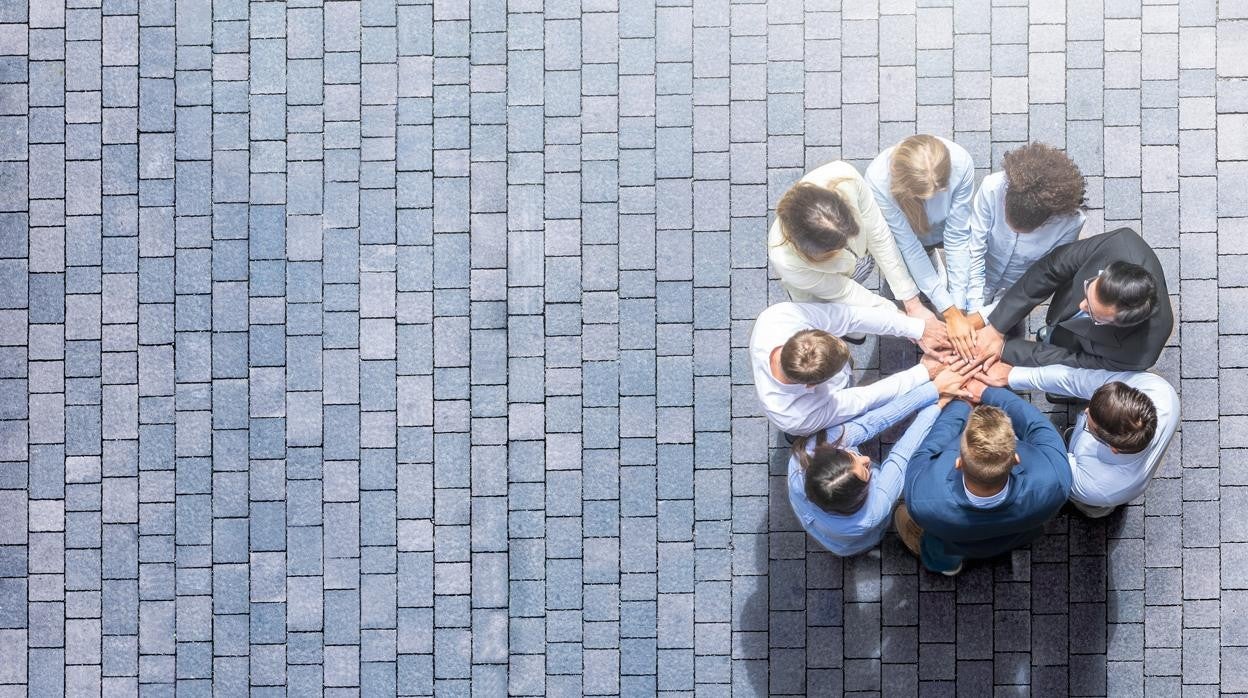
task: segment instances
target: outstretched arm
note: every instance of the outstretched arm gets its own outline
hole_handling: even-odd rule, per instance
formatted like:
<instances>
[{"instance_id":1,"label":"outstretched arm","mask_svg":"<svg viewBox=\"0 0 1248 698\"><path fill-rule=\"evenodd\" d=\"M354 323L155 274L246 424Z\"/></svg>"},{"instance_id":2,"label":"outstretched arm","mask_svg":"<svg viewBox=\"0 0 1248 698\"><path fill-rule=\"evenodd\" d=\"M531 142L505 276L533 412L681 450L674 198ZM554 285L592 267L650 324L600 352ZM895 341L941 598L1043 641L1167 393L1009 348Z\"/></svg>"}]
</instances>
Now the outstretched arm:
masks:
<instances>
[{"instance_id":1,"label":"outstretched arm","mask_svg":"<svg viewBox=\"0 0 1248 698\"><path fill-rule=\"evenodd\" d=\"M1057 289L1069 284L1092 250L1099 242L1094 238L1059 246L1032 265L1014 285L1009 288L986 321L999 331L1004 332L1023 320L1035 307L1049 298Z\"/></svg>"},{"instance_id":2,"label":"outstretched arm","mask_svg":"<svg viewBox=\"0 0 1248 698\"><path fill-rule=\"evenodd\" d=\"M1130 373L1104 370L1075 368L1063 365L1048 365L1039 367L1015 366L1010 370L1008 378L1010 387L1019 390L1039 390L1089 400L1097 389L1109 382L1117 380L1124 380Z\"/></svg>"},{"instance_id":3,"label":"outstretched arm","mask_svg":"<svg viewBox=\"0 0 1248 698\"><path fill-rule=\"evenodd\" d=\"M1112 358L1069 349L1051 344L1021 339L1011 339L1005 343L1002 353L1002 360L1016 366L1046 366L1056 364L1074 368L1093 369L1112 371L1134 371L1145 370L1154 365L1160 353L1160 346L1156 352L1135 354L1135 360L1129 363Z\"/></svg>"},{"instance_id":4,"label":"outstretched arm","mask_svg":"<svg viewBox=\"0 0 1248 698\"><path fill-rule=\"evenodd\" d=\"M867 516L867 520L874 522L883 521L891 512L893 505L901 492L912 454L926 438L942 411L936 405L929 405L920 411L899 441L893 446L888 455L881 463L877 472L873 473L870 485L872 496L868 497L868 504L872 509Z\"/></svg>"},{"instance_id":5,"label":"outstretched arm","mask_svg":"<svg viewBox=\"0 0 1248 698\"><path fill-rule=\"evenodd\" d=\"M813 328L823 330L837 336L854 333L895 336L917 340L923 335L924 323L922 319L909 317L901 313L881 308L850 305L842 303L804 303L800 306Z\"/></svg>"},{"instance_id":6,"label":"outstretched arm","mask_svg":"<svg viewBox=\"0 0 1248 698\"><path fill-rule=\"evenodd\" d=\"M939 397L935 384L930 382L910 390L902 396L846 422L841 425L840 440L844 446L856 446L873 438L884 430L901 421L917 409L934 404Z\"/></svg>"},{"instance_id":7,"label":"outstretched arm","mask_svg":"<svg viewBox=\"0 0 1248 698\"><path fill-rule=\"evenodd\" d=\"M960 438L971 410L969 403L959 400L950 403L939 414L926 437L910 456L909 461L914 467L908 467L905 474L905 492L910 493L915 481L925 465L930 463L935 456L945 451L950 443Z\"/></svg>"}]
</instances>

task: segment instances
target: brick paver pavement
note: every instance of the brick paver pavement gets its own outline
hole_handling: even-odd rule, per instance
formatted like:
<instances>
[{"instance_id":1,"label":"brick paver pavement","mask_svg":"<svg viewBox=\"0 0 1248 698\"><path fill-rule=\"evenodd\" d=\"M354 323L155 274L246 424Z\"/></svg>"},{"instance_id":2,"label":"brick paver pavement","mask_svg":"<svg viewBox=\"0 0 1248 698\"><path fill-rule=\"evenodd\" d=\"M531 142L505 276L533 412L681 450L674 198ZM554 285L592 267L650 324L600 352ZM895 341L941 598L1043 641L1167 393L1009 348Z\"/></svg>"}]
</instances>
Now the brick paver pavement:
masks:
<instances>
[{"instance_id":1,"label":"brick paver pavement","mask_svg":"<svg viewBox=\"0 0 1248 698\"><path fill-rule=\"evenodd\" d=\"M437 695L724 694L1202 695L1248 691L1248 3L1238 0L903 1L541 0L5 0L0 18L0 694ZM1034 138L1067 148L1089 178L1089 234L1127 224L1142 231L1166 264L1182 321L1157 370L1182 389L1183 427L1147 497L1104 522L1062 514L1033 546L948 579L921 572L891 534L880 551L843 561L819 549L797 526L783 493L784 442L767 427L753 393L745 346L753 317L783 295L766 270L765 234L772 204L803 171L836 157L864 166L880 149L915 131L949 135L970 150L983 177L1009 149ZM857 360L868 376L914 361L906 344L870 341Z\"/></svg>"}]
</instances>

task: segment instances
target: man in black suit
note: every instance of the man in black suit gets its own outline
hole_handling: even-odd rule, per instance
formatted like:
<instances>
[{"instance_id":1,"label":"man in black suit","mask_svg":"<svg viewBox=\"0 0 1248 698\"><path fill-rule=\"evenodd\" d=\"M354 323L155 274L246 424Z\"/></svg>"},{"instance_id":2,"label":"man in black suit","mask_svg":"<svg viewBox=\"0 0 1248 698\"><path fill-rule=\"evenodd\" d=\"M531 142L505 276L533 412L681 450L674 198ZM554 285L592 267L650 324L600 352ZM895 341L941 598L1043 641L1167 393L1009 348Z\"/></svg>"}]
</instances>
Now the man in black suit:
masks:
<instances>
[{"instance_id":1,"label":"man in black suit","mask_svg":"<svg viewBox=\"0 0 1248 698\"><path fill-rule=\"evenodd\" d=\"M1012 365L1037 366L1056 364L1085 368L1127 371L1146 370L1155 364L1172 331L1174 320L1161 263L1149 246L1134 230L1123 228L1058 247L1034 264L1003 296L976 337L979 356L987 354ZM1052 295L1044 327L1035 342L1019 338L1006 341L1003 334L1025 319L1033 309Z\"/></svg>"}]
</instances>

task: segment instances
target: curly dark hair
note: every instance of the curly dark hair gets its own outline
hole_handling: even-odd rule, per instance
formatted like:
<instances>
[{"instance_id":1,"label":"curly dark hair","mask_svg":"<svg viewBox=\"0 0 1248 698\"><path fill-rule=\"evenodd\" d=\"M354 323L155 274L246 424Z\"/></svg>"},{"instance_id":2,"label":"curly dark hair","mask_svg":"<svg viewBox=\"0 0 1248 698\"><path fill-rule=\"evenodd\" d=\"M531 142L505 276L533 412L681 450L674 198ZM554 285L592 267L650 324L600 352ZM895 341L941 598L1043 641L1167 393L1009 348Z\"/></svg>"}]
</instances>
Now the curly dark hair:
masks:
<instances>
[{"instance_id":1,"label":"curly dark hair","mask_svg":"<svg viewBox=\"0 0 1248 698\"><path fill-rule=\"evenodd\" d=\"M1021 232L1028 232L1037 228L1051 216L1073 213L1083 205L1086 186L1083 176L1076 164L1063 152L1038 141L1005 153L1003 163L1007 184L1005 199L1005 213L1010 226Z\"/></svg>"}]
</instances>

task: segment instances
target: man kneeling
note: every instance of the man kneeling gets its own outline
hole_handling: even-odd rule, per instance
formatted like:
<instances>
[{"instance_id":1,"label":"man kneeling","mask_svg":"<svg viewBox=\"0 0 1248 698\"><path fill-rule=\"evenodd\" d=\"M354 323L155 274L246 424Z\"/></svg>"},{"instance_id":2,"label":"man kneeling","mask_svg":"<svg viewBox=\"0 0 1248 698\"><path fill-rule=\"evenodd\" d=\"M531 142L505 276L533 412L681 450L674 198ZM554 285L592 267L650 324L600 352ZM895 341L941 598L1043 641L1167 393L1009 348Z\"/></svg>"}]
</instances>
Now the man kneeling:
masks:
<instances>
[{"instance_id":1,"label":"man kneeling","mask_svg":"<svg viewBox=\"0 0 1248 698\"><path fill-rule=\"evenodd\" d=\"M903 505L898 507L894 521L903 542L931 570L952 576L961 571L964 558L990 558L1030 542L1042 533L1044 523L1062 507L1072 487L1071 470L1060 434L1038 409L1002 387L984 389L974 410L968 402L955 401L945 407L923 444L915 451L906 474Z\"/></svg>"}]
</instances>

